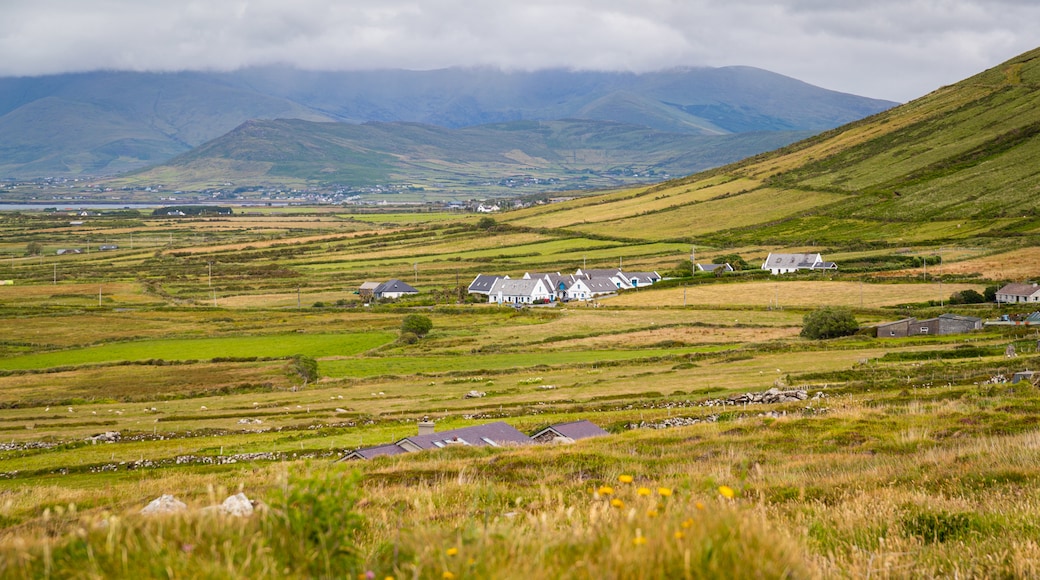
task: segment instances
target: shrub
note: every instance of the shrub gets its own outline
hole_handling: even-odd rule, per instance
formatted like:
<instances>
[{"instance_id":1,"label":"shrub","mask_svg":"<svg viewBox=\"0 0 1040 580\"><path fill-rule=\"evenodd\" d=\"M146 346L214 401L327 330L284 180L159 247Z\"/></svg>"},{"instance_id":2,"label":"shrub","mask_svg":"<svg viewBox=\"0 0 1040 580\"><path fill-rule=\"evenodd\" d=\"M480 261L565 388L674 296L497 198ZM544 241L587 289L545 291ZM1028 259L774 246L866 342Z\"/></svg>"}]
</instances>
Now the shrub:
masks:
<instances>
[{"instance_id":1,"label":"shrub","mask_svg":"<svg viewBox=\"0 0 1040 580\"><path fill-rule=\"evenodd\" d=\"M851 311L847 308L827 306L817 309L805 315L803 319L803 328L800 334L803 338L816 339L827 339L851 335L858 331L859 325Z\"/></svg>"},{"instance_id":2,"label":"shrub","mask_svg":"<svg viewBox=\"0 0 1040 580\"><path fill-rule=\"evenodd\" d=\"M952 294L949 301L950 304L978 304L986 302L986 297L973 289L968 289Z\"/></svg>"},{"instance_id":3,"label":"shrub","mask_svg":"<svg viewBox=\"0 0 1040 580\"><path fill-rule=\"evenodd\" d=\"M415 333L411 332L402 332L398 338L398 342L402 344L414 344L418 342L419 338Z\"/></svg>"},{"instance_id":4,"label":"shrub","mask_svg":"<svg viewBox=\"0 0 1040 580\"><path fill-rule=\"evenodd\" d=\"M291 358L290 368L291 372L303 379L305 383L317 380L318 376L318 364L316 360L310 357L303 355L296 355Z\"/></svg>"},{"instance_id":5,"label":"shrub","mask_svg":"<svg viewBox=\"0 0 1040 580\"><path fill-rule=\"evenodd\" d=\"M402 320L401 329L402 334L407 333L411 333L420 339L429 333L433 326L432 322L427 316L416 314L409 314Z\"/></svg>"}]
</instances>

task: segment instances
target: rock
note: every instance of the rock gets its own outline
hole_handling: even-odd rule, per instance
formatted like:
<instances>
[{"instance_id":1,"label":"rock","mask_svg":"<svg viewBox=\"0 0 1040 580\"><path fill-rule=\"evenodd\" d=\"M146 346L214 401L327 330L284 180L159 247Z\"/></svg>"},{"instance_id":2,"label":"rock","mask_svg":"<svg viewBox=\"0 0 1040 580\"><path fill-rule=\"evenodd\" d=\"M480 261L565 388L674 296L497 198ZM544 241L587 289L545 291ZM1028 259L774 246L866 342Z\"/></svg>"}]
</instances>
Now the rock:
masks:
<instances>
[{"instance_id":1,"label":"rock","mask_svg":"<svg viewBox=\"0 0 1040 580\"><path fill-rule=\"evenodd\" d=\"M151 502L140 511L141 514L149 515L177 513L187 509L186 504L176 499L173 495L164 494Z\"/></svg>"},{"instance_id":2,"label":"rock","mask_svg":"<svg viewBox=\"0 0 1040 580\"><path fill-rule=\"evenodd\" d=\"M464 399L481 398L486 396L486 392L476 391L477 390L472 390L463 396Z\"/></svg>"},{"instance_id":3,"label":"rock","mask_svg":"<svg viewBox=\"0 0 1040 580\"><path fill-rule=\"evenodd\" d=\"M343 408L336 408L335 411L337 413L348 413L349 411Z\"/></svg>"},{"instance_id":4,"label":"rock","mask_svg":"<svg viewBox=\"0 0 1040 580\"><path fill-rule=\"evenodd\" d=\"M108 443L120 441L121 437L120 432L114 431L109 432L105 432L85 439L93 444L101 442Z\"/></svg>"},{"instance_id":5,"label":"rock","mask_svg":"<svg viewBox=\"0 0 1040 580\"><path fill-rule=\"evenodd\" d=\"M221 504L220 509L221 513L237 517L248 517L252 515L254 510L252 501L243 493L239 492L237 494L230 496Z\"/></svg>"}]
</instances>

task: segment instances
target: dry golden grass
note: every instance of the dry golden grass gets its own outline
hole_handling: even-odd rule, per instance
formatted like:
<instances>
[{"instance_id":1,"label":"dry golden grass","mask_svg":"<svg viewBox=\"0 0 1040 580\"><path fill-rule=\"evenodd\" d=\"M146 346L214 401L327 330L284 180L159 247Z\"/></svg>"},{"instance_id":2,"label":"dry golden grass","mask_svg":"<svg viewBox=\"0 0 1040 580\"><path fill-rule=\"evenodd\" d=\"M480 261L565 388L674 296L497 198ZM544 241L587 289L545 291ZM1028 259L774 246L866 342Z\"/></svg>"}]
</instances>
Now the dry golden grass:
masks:
<instances>
[{"instance_id":1,"label":"dry golden grass","mask_svg":"<svg viewBox=\"0 0 1040 580\"><path fill-rule=\"evenodd\" d=\"M944 274L958 275L979 274L985 279L1022 281L1030 280L1040 277L1040 247L1028 247L992 255L979 257L958 261L948 261L943 263L942 270ZM923 271L919 269L903 270L882 274L891 276L920 275ZM929 273L937 275L939 271L937 265L929 268ZM957 259L957 255L950 255L949 259ZM944 257L948 256L944 251Z\"/></svg>"},{"instance_id":2,"label":"dry golden grass","mask_svg":"<svg viewBox=\"0 0 1040 580\"><path fill-rule=\"evenodd\" d=\"M928 284L868 284L864 283L820 280L816 281L783 281L716 284L664 289L648 289L626 292L620 296L604 300L602 304L614 306L682 306L684 302L688 305L711 306L778 306L782 308L812 308L820 306L837 306L875 308L936 300L948 300L951 294L968 289L982 291L984 286L976 284L941 284L934 283Z\"/></svg>"},{"instance_id":3,"label":"dry golden grass","mask_svg":"<svg viewBox=\"0 0 1040 580\"><path fill-rule=\"evenodd\" d=\"M162 300L147 293L142 284L129 282L114 282L94 284L73 284L65 283L41 285L21 285L17 284L0 286L0 302L8 304L37 304L42 306L64 304L97 305L100 292L103 305L109 306L128 305L159 304Z\"/></svg>"}]
</instances>

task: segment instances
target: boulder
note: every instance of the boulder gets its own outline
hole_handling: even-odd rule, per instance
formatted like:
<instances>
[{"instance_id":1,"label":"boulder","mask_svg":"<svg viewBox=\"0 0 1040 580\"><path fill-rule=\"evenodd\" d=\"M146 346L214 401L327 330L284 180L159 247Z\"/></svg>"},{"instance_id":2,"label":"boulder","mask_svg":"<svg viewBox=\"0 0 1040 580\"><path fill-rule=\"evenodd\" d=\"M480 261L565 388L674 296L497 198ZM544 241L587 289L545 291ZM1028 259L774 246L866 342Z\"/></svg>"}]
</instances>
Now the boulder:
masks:
<instances>
[{"instance_id":1,"label":"boulder","mask_svg":"<svg viewBox=\"0 0 1040 580\"><path fill-rule=\"evenodd\" d=\"M237 517L248 517L252 515L254 510L252 502L244 493L240 492L230 496L221 504L220 509L221 513Z\"/></svg>"},{"instance_id":2,"label":"boulder","mask_svg":"<svg viewBox=\"0 0 1040 580\"><path fill-rule=\"evenodd\" d=\"M187 505L177 499L172 495L164 494L154 500L144 507L139 513L149 515L157 515L181 512L187 509Z\"/></svg>"}]
</instances>

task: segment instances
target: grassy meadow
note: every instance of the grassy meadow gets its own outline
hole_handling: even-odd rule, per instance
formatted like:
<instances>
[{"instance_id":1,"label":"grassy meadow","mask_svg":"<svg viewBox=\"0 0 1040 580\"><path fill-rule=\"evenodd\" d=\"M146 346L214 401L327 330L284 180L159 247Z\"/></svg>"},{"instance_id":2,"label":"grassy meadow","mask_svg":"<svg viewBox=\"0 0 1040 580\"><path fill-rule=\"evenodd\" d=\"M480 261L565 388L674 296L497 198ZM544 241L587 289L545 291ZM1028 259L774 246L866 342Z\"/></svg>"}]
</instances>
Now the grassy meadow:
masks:
<instances>
[{"instance_id":1,"label":"grassy meadow","mask_svg":"<svg viewBox=\"0 0 1040 580\"><path fill-rule=\"evenodd\" d=\"M754 271L717 278L701 275L585 303L516 310L461 299L458 290L478 274L614 267L669 273L689 257L690 243L647 232L563 227L552 210L480 230L473 219L444 214L350 214L293 210L215 219L94 218L86 229L65 229L53 215L26 213L0 218L0 294L0 577L544 577L609 578L1027 576L1037 574L1037 472L1039 396L1033 386L992 381L1036 364L1036 333L1016 328L953 336L882 340L864 334L823 342L799 338L803 315L822 304L849 307L863 325L948 311L949 294L998 282L1000 261L1030 256L1031 249L974 238L958 246L918 245L911 250L838 246L830 253L855 271L774 279ZM588 418L611 435L567 445L443 450L356 463L335 463L346 451L411 436L426 415L442 430L501 419L528 434L552 423ZM354 291L361 282L397 277L422 291L415 299L366 306ZM776 386L805 389L813 398L796 404L721 406L706 403ZM204 510L239 491L260 502L259 513L243 521ZM736 252L753 262L784 248L759 243L728 247L697 244L705 260ZM413 345L396 341L402 317L414 311L430 317L434 331ZM183 515L154 518L137 513L161 494L173 494L190 506ZM666 194L701 203L744 183L720 182L700 190ZM896 266L941 251L943 275ZM85 246L114 239L119 250L56 256L52 248ZM978 304L953 310L992 318L1006 310ZM300 356L317 362L317 378L307 380L295 365ZM44 243L43 255L24 255L30 240ZM116 441L91 443L92 436L115 432ZM639 191L608 195L623 204ZM1008 343L1016 344L1018 359L1003 356Z\"/></svg>"}]
</instances>

